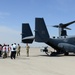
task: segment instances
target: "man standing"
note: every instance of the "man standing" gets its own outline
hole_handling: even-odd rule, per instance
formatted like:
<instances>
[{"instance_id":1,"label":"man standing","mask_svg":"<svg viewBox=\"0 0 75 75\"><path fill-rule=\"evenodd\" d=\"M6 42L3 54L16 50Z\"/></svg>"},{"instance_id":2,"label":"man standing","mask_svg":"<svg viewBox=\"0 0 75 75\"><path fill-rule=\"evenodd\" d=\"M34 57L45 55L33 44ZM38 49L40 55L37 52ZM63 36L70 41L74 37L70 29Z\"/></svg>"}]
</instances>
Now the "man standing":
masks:
<instances>
[{"instance_id":1,"label":"man standing","mask_svg":"<svg viewBox=\"0 0 75 75\"><path fill-rule=\"evenodd\" d=\"M31 47L28 46L28 42L26 45L27 55L28 58L29 56L29 48Z\"/></svg>"},{"instance_id":2,"label":"man standing","mask_svg":"<svg viewBox=\"0 0 75 75\"><path fill-rule=\"evenodd\" d=\"M11 59L15 58L14 59L16 58L16 50L17 46L16 48L16 43L15 43L11 45Z\"/></svg>"},{"instance_id":3,"label":"man standing","mask_svg":"<svg viewBox=\"0 0 75 75\"><path fill-rule=\"evenodd\" d=\"M13 48L13 44L12 43L10 48L11 50L11 59L13 59L13 50L14 52Z\"/></svg>"},{"instance_id":4,"label":"man standing","mask_svg":"<svg viewBox=\"0 0 75 75\"><path fill-rule=\"evenodd\" d=\"M15 42L13 45L13 57L15 60L16 56L16 49L17 47Z\"/></svg>"},{"instance_id":5,"label":"man standing","mask_svg":"<svg viewBox=\"0 0 75 75\"><path fill-rule=\"evenodd\" d=\"M20 51L21 47L20 44L18 44L17 49L17 57L19 55L20 57Z\"/></svg>"},{"instance_id":6,"label":"man standing","mask_svg":"<svg viewBox=\"0 0 75 75\"><path fill-rule=\"evenodd\" d=\"M3 58L7 58L7 56L6 45L4 43L3 47L2 56Z\"/></svg>"}]
</instances>

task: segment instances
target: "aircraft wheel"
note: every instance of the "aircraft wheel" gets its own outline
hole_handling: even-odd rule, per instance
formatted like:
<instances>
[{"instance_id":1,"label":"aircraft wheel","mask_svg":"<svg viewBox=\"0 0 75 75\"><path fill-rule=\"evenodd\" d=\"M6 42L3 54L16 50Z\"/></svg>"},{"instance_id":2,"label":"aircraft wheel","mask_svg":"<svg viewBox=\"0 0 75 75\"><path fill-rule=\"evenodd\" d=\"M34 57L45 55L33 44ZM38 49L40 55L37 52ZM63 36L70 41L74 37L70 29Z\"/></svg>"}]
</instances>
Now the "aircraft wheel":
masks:
<instances>
[{"instance_id":1,"label":"aircraft wheel","mask_svg":"<svg viewBox=\"0 0 75 75\"><path fill-rule=\"evenodd\" d=\"M57 56L59 54L57 52L53 52L49 55L52 56Z\"/></svg>"},{"instance_id":2,"label":"aircraft wheel","mask_svg":"<svg viewBox=\"0 0 75 75\"><path fill-rule=\"evenodd\" d=\"M67 52L65 52L64 55L68 56L70 54Z\"/></svg>"}]
</instances>

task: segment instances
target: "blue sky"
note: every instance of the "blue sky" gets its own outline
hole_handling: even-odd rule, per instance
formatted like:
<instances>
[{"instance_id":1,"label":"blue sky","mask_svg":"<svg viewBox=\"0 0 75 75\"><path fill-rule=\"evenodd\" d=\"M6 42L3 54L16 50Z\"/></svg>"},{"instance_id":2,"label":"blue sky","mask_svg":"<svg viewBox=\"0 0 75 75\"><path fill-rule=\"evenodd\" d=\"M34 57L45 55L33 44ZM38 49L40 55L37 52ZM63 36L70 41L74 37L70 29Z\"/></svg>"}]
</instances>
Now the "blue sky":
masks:
<instances>
[{"instance_id":1,"label":"blue sky","mask_svg":"<svg viewBox=\"0 0 75 75\"><path fill-rule=\"evenodd\" d=\"M4 43L8 43L10 44L15 42L17 43L21 43L21 37L20 32L21 34L21 29L22 23L30 23L30 24L32 31L34 31L35 25L35 17L43 17L47 26L50 36L58 36L58 30L54 28L52 28L52 25L55 25L61 23L65 23L75 20L75 0L0 0L0 36L1 34L0 38L0 42L3 44ZM75 24L70 25L72 26L68 26L72 28L72 30L67 32L69 33L67 34L71 35L75 35ZM33 47L34 45L36 43L33 43ZM39 43L38 45L40 45Z\"/></svg>"}]
</instances>

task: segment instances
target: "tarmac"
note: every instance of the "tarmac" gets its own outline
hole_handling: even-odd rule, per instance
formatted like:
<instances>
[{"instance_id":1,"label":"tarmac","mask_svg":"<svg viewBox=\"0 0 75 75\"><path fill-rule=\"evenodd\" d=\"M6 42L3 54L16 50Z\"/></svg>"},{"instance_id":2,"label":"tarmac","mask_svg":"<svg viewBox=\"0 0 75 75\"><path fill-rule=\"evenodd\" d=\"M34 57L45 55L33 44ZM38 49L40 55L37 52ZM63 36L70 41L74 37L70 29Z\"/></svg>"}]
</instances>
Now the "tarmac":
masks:
<instances>
[{"instance_id":1,"label":"tarmac","mask_svg":"<svg viewBox=\"0 0 75 75\"><path fill-rule=\"evenodd\" d=\"M45 53L41 52L40 53L40 48L30 48L30 55L28 58L26 55L26 50L27 49L23 48L21 50L21 55L17 57L15 58L17 59L10 59L10 57L5 59L0 58L0 75L75 75L75 55L73 54L72 54L68 56L61 55L59 56L55 56L57 57L53 56L55 57L47 56Z\"/></svg>"}]
</instances>

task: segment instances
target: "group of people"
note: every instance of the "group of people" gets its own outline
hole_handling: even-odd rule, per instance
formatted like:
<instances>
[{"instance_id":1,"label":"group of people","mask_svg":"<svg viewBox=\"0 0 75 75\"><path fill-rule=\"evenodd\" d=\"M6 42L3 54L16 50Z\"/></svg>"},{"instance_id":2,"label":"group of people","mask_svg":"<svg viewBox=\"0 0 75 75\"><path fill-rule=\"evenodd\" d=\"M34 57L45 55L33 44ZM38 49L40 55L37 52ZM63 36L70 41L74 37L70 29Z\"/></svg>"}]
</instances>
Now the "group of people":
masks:
<instances>
[{"instance_id":1,"label":"group of people","mask_svg":"<svg viewBox=\"0 0 75 75\"><path fill-rule=\"evenodd\" d=\"M3 47L0 43L0 57L5 58L9 57L9 55L11 59L15 59L17 54L17 56L20 55L20 51L21 47L19 43L17 46L15 42L14 44L11 44L11 46L4 44Z\"/></svg>"}]
</instances>

